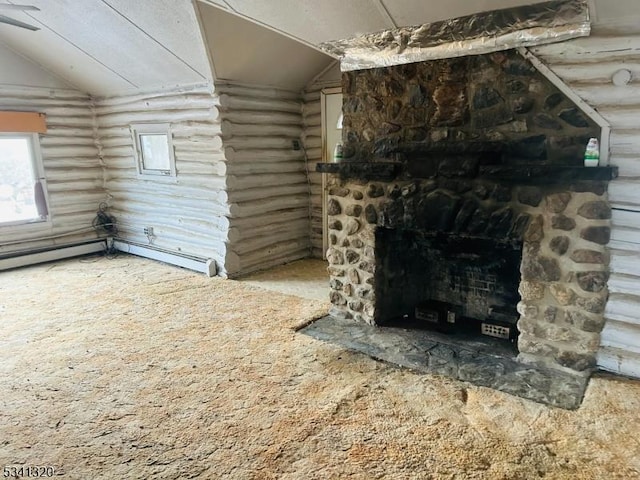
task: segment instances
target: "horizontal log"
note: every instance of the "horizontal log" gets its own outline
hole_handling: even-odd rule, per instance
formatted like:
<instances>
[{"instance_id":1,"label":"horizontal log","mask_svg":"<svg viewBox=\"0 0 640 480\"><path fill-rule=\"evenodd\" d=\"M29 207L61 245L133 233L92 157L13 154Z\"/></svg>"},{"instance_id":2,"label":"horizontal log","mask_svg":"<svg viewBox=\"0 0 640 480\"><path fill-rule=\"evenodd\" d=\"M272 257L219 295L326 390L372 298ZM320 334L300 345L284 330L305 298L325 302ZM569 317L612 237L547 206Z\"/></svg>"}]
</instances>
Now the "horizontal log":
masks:
<instances>
[{"instance_id":1,"label":"horizontal log","mask_svg":"<svg viewBox=\"0 0 640 480\"><path fill-rule=\"evenodd\" d=\"M610 293L619 293L636 295L640 295L640 290L637 285L640 281L640 277L633 275L618 274L614 273L610 275L610 277L607 286Z\"/></svg>"},{"instance_id":2,"label":"horizontal log","mask_svg":"<svg viewBox=\"0 0 640 480\"><path fill-rule=\"evenodd\" d=\"M308 195L303 194L294 196L290 195L258 200L260 201L249 201L241 203L229 203L229 211L231 217L238 218L263 215L268 212L274 212L280 210L285 210L303 207L308 209Z\"/></svg>"},{"instance_id":3,"label":"horizontal log","mask_svg":"<svg viewBox=\"0 0 640 480\"><path fill-rule=\"evenodd\" d=\"M122 204L113 206L109 209L109 213L115 216L117 222L131 226L141 225L141 220L148 222L152 221L151 226L160 225L185 225L192 226L199 229L203 233L210 230L215 232L218 237L229 229L230 225L229 219L223 215L203 215L201 211L189 212L185 211L181 211L179 217L175 212L168 209L163 209L163 215L157 214L152 220L148 219L150 211L145 209L137 208L130 208L131 205ZM143 227L148 224L143 222Z\"/></svg>"},{"instance_id":4,"label":"horizontal log","mask_svg":"<svg viewBox=\"0 0 640 480\"><path fill-rule=\"evenodd\" d=\"M93 124L94 115L90 105L85 105L75 107L65 105L46 107L46 113L47 119L51 117L71 117L79 119L84 119L89 124Z\"/></svg>"},{"instance_id":5,"label":"horizontal log","mask_svg":"<svg viewBox=\"0 0 640 480\"><path fill-rule=\"evenodd\" d=\"M280 230L273 230L267 233L260 234L253 237L244 239L240 242L230 245L230 248L239 255L242 261L244 256L258 250L263 250L283 243L295 239L301 239L296 243L296 247L303 245L309 245L308 236L308 222L300 222L296 224L286 226L282 225Z\"/></svg>"},{"instance_id":6,"label":"horizontal log","mask_svg":"<svg viewBox=\"0 0 640 480\"><path fill-rule=\"evenodd\" d=\"M607 319L611 319L626 323L631 325L640 326L640 319L637 314L640 309L640 297L636 295L618 294L611 294L605 310L605 316Z\"/></svg>"},{"instance_id":7,"label":"horizontal log","mask_svg":"<svg viewBox=\"0 0 640 480\"><path fill-rule=\"evenodd\" d=\"M47 121L47 128L57 128L61 127L70 128L80 128L87 127L87 125L92 125L93 121L92 119L87 120L86 118L73 117L57 116L47 116L46 123Z\"/></svg>"},{"instance_id":8,"label":"horizontal log","mask_svg":"<svg viewBox=\"0 0 640 480\"><path fill-rule=\"evenodd\" d=\"M308 115L303 118L303 124L307 126L318 126L322 124L322 121L321 114L319 113L311 115Z\"/></svg>"},{"instance_id":9,"label":"horizontal log","mask_svg":"<svg viewBox=\"0 0 640 480\"><path fill-rule=\"evenodd\" d=\"M322 142L321 138L316 136L311 136L313 137L309 137L305 138L304 143L305 149L310 150L317 149L321 149L322 147Z\"/></svg>"},{"instance_id":10,"label":"horizontal log","mask_svg":"<svg viewBox=\"0 0 640 480\"><path fill-rule=\"evenodd\" d=\"M637 63L627 62L622 59L615 59L612 61L603 61L596 63L560 64L550 66L555 73L568 84L580 84L584 83L599 84L603 85L610 84L613 74L619 70L624 69L631 71L634 78L637 78L640 73L640 68Z\"/></svg>"},{"instance_id":11,"label":"horizontal log","mask_svg":"<svg viewBox=\"0 0 640 480\"><path fill-rule=\"evenodd\" d=\"M216 136L221 133L220 122L216 119L209 121L190 121L172 122L171 127L171 131L174 138L180 138L184 137L188 138L200 136L205 137Z\"/></svg>"},{"instance_id":12,"label":"horizontal log","mask_svg":"<svg viewBox=\"0 0 640 480\"><path fill-rule=\"evenodd\" d=\"M248 149L254 150L257 149L275 149L288 151L293 150L292 138L290 137L264 136L235 136L227 138L224 142L225 146L233 148L237 151Z\"/></svg>"},{"instance_id":13,"label":"horizontal log","mask_svg":"<svg viewBox=\"0 0 640 480\"><path fill-rule=\"evenodd\" d=\"M289 162L268 162L246 163L229 163L227 170L230 175L253 175L302 172L306 171L304 162L298 161L293 161Z\"/></svg>"},{"instance_id":14,"label":"horizontal log","mask_svg":"<svg viewBox=\"0 0 640 480\"><path fill-rule=\"evenodd\" d=\"M134 158L134 148L132 144L127 145L110 147L103 147L102 150L101 155L103 158L112 157L121 157Z\"/></svg>"},{"instance_id":15,"label":"horizontal log","mask_svg":"<svg viewBox=\"0 0 640 480\"><path fill-rule=\"evenodd\" d=\"M604 347L613 347L621 350L620 354L625 357L629 356L629 352L640 353L640 349L638 346L638 339L640 336L640 327L634 323L627 322L625 318L621 319L614 318L610 319L608 318L601 336L601 345ZM618 358L618 363L622 360Z\"/></svg>"},{"instance_id":16,"label":"horizontal log","mask_svg":"<svg viewBox=\"0 0 640 480\"><path fill-rule=\"evenodd\" d=\"M321 159L322 157L322 149L320 148L307 148L305 145L305 149L306 153L308 159Z\"/></svg>"},{"instance_id":17,"label":"horizontal log","mask_svg":"<svg viewBox=\"0 0 640 480\"><path fill-rule=\"evenodd\" d=\"M188 110L180 111L181 110L172 111L162 110L150 112L143 111L141 112L131 112L98 117L97 121L100 128L107 127L115 127L138 123L177 123L185 121L212 122L216 121L219 117L220 113L218 109L213 106L207 110Z\"/></svg>"},{"instance_id":18,"label":"horizontal log","mask_svg":"<svg viewBox=\"0 0 640 480\"><path fill-rule=\"evenodd\" d=\"M126 125L110 126L112 127L102 126L99 127L99 133L98 137L101 142L108 138L114 137L123 138L131 138L132 136L130 127L127 123Z\"/></svg>"},{"instance_id":19,"label":"horizontal log","mask_svg":"<svg viewBox=\"0 0 640 480\"><path fill-rule=\"evenodd\" d=\"M117 220L124 213L131 218L136 217L144 220L146 224L156 218L165 217L179 219L177 218L200 219L218 223L220 218L226 218L227 210L226 206L216 204L212 202L207 204L207 214L204 215L202 209L194 208L193 204L183 204L180 206L166 206L154 204L152 199L143 198L133 195L133 196L120 198L115 202L113 202L112 211Z\"/></svg>"},{"instance_id":20,"label":"horizontal log","mask_svg":"<svg viewBox=\"0 0 640 480\"><path fill-rule=\"evenodd\" d=\"M303 116L306 118L313 115L319 115L321 112L321 102L319 101L313 101L315 102L305 103L303 106Z\"/></svg>"},{"instance_id":21,"label":"horizontal log","mask_svg":"<svg viewBox=\"0 0 640 480\"><path fill-rule=\"evenodd\" d=\"M640 130L634 130L614 130L611 135L611 146L612 160L618 155L634 155L640 162Z\"/></svg>"},{"instance_id":22,"label":"horizontal log","mask_svg":"<svg viewBox=\"0 0 640 480\"><path fill-rule=\"evenodd\" d=\"M226 111L222 117L222 120L227 120L237 124L267 124L290 125L300 126L302 123L302 118L300 114L281 112L272 112L241 110L235 111Z\"/></svg>"},{"instance_id":23,"label":"horizontal log","mask_svg":"<svg viewBox=\"0 0 640 480\"><path fill-rule=\"evenodd\" d=\"M167 95L162 97L148 98L142 98L138 100L116 105L110 105L98 102L95 109L96 113L99 117L130 112L149 111L193 110L207 110L213 106L213 94L201 93L203 94L177 95Z\"/></svg>"},{"instance_id":24,"label":"horizontal log","mask_svg":"<svg viewBox=\"0 0 640 480\"><path fill-rule=\"evenodd\" d=\"M246 175L227 175L226 179L227 185L227 189L231 190L259 188L269 186L298 185L307 185L306 175L303 173L274 173L276 174Z\"/></svg>"},{"instance_id":25,"label":"horizontal log","mask_svg":"<svg viewBox=\"0 0 640 480\"><path fill-rule=\"evenodd\" d=\"M585 37L559 43L530 48L535 55L545 60L545 62L553 65L560 63L583 63L587 62L596 63L603 61L610 61L615 58L623 58L640 55L640 36L634 35L627 36L595 36Z\"/></svg>"},{"instance_id":26,"label":"horizontal log","mask_svg":"<svg viewBox=\"0 0 640 480\"><path fill-rule=\"evenodd\" d=\"M99 237L92 228L91 230L81 233L70 233L66 234L62 232L57 233L60 237L53 239L42 239L26 236L20 240L20 243L9 245L0 245L0 253L7 254L7 253L24 252L34 249L38 249L52 247L60 245L61 246L73 244L96 239Z\"/></svg>"},{"instance_id":27,"label":"horizontal log","mask_svg":"<svg viewBox=\"0 0 640 480\"><path fill-rule=\"evenodd\" d=\"M287 112L301 114L302 103L298 101L279 99L260 97L233 95L225 94L219 95L219 102L220 106L228 109L237 110L271 111L278 112Z\"/></svg>"},{"instance_id":28,"label":"horizontal log","mask_svg":"<svg viewBox=\"0 0 640 480\"><path fill-rule=\"evenodd\" d=\"M279 196L306 194L308 195L308 185L304 184L300 184L296 185L260 186L262 187L248 189L228 191L228 197L232 203L240 203L267 199Z\"/></svg>"},{"instance_id":29,"label":"horizontal log","mask_svg":"<svg viewBox=\"0 0 640 480\"><path fill-rule=\"evenodd\" d=\"M303 131L302 127L298 125L282 125L260 124L236 124L228 120L223 120L221 127L221 131L224 136L277 136L298 138L302 135Z\"/></svg>"},{"instance_id":30,"label":"horizontal log","mask_svg":"<svg viewBox=\"0 0 640 480\"><path fill-rule=\"evenodd\" d=\"M96 142L92 131L91 133L87 132L87 135L83 136L77 135L72 137L45 135L41 136L39 142L42 149L68 146L71 147L81 147L91 146L95 148Z\"/></svg>"},{"instance_id":31,"label":"horizontal log","mask_svg":"<svg viewBox=\"0 0 640 480\"><path fill-rule=\"evenodd\" d=\"M232 227L233 232L229 234L229 239L234 247L234 251L239 252L243 251L245 241L251 242L256 239L273 237L274 232L282 233L286 231L284 238L286 239L288 234L290 239L291 238L308 234L309 226L308 218L304 217L300 217L292 221L283 222L278 219L273 223L261 223L249 229L241 229L236 227Z\"/></svg>"},{"instance_id":32,"label":"horizontal log","mask_svg":"<svg viewBox=\"0 0 640 480\"><path fill-rule=\"evenodd\" d=\"M138 102L142 100L152 100L156 98L162 98L171 95L183 94L187 95L196 94L201 94L205 95L214 93L212 86L206 83L202 83L185 86L181 86L169 92L166 90L158 90L127 95L102 96L96 98L96 103L106 106L113 105L123 105L134 102Z\"/></svg>"},{"instance_id":33,"label":"horizontal log","mask_svg":"<svg viewBox=\"0 0 640 480\"><path fill-rule=\"evenodd\" d=\"M599 109L606 105L615 108L616 106L635 107L638 112L640 112L640 85L634 84L628 85L622 88L609 83L587 84L570 84L572 90L590 105Z\"/></svg>"},{"instance_id":34,"label":"horizontal log","mask_svg":"<svg viewBox=\"0 0 640 480\"><path fill-rule=\"evenodd\" d=\"M300 100L301 96L299 92L277 89L271 87L267 87L243 85L225 82L216 82L214 88L215 93L219 95L225 94L239 96L245 96L263 98L269 98L287 100Z\"/></svg>"},{"instance_id":35,"label":"horizontal log","mask_svg":"<svg viewBox=\"0 0 640 480\"><path fill-rule=\"evenodd\" d=\"M197 209L201 208L201 202L211 202L224 204L227 194L221 189L216 189L212 186L194 186L186 184L181 184L147 181L141 180L134 175L126 177L107 177L107 189L116 199L120 198L124 201L149 202L153 205L158 205L160 199L176 202L185 201L187 207L190 205Z\"/></svg>"},{"instance_id":36,"label":"horizontal log","mask_svg":"<svg viewBox=\"0 0 640 480\"><path fill-rule=\"evenodd\" d=\"M271 149L255 149L237 150L232 147L225 147L224 152L225 158L230 162L250 162L267 161L271 162L280 161L285 162L304 159L304 152L291 150L287 151Z\"/></svg>"},{"instance_id":37,"label":"horizontal log","mask_svg":"<svg viewBox=\"0 0 640 480\"><path fill-rule=\"evenodd\" d=\"M102 182L94 181L80 181L78 182L55 183L47 184L47 188L50 206L63 205L67 205L71 203L76 203L84 207L88 203L97 205L107 199L107 195L102 185Z\"/></svg>"},{"instance_id":38,"label":"horizontal log","mask_svg":"<svg viewBox=\"0 0 640 480\"><path fill-rule=\"evenodd\" d=\"M41 112L46 114L50 112L56 112L56 109L72 108L82 112L81 115L86 115L85 111L91 113L91 102L87 99L83 99L67 101L56 99L31 98L27 99L23 98L20 99L4 96L4 85L3 92L0 92L0 108L3 110L30 111L31 112Z\"/></svg>"},{"instance_id":39,"label":"horizontal log","mask_svg":"<svg viewBox=\"0 0 640 480\"><path fill-rule=\"evenodd\" d=\"M193 162L178 162L176 166L178 179L185 175L191 175L214 176L224 177L227 172L227 168L224 162L197 163Z\"/></svg>"},{"instance_id":40,"label":"horizontal log","mask_svg":"<svg viewBox=\"0 0 640 480\"><path fill-rule=\"evenodd\" d=\"M49 164L46 173L47 184L50 186L57 184L67 184L71 185L73 182L82 181L98 182L99 188L103 189L103 171L98 165L98 168L78 168L72 167L52 169Z\"/></svg>"},{"instance_id":41,"label":"horizontal log","mask_svg":"<svg viewBox=\"0 0 640 480\"><path fill-rule=\"evenodd\" d=\"M308 257L310 246L308 241L300 240L294 240L285 242L267 247L244 255L240 257L242 271L247 272L259 269L267 268L299 259Z\"/></svg>"},{"instance_id":42,"label":"horizontal log","mask_svg":"<svg viewBox=\"0 0 640 480\"><path fill-rule=\"evenodd\" d=\"M60 169L67 170L85 169L94 172L96 176L102 176L103 167L99 158L81 158L75 157L73 158L43 159L43 163L45 171L45 176L48 177L49 172Z\"/></svg>"},{"instance_id":43,"label":"horizontal log","mask_svg":"<svg viewBox=\"0 0 640 480\"><path fill-rule=\"evenodd\" d=\"M81 146L48 146L43 149L43 154L48 158L54 159L58 158L79 157L94 157L98 162L98 150L95 145Z\"/></svg>"},{"instance_id":44,"label":"horizontal log","mask_svg":"<svg viewBox=\"0 0 640 480\"><path fill-rule=\"evenodd\" d=\"M612 212L612 223L614 227L626 227L637 228L640 232L640 211L628 211L613 209ZM640 244L640 237L639 242Z\"/></svg>"},{"instance_id":45,"label":"horizontal log","mask_svg":"<svg viewBox=\"0 0 640 480\"><path fill-rule=\"evenodd\" d=\"M629 251L617 249L611 249L611 255L610 268L611 272L636 276L640 278L640 253L637 251ZM639 289L640 291L640 284Z\"/></svg>"},{"instance_id":46,"label":"horizontal log","mask_svg":"<svg viewBox=\"0 0 640 480\"><path fill-rule=\"evenodd\" d=\"M148 226L153 227L155 236L160 237L164 235L175 235L180 233L184 236L190 234L204 239L211 238L217 241L224 242L227 240L226 229L220 228L218 224L206 220L201 218L191 218L183 216L161 217L157 216L151 219L138 215L134 215L130 212L111 208L110 212L116 217L117 221L118 229L135 232L144 235L144 228Z\"/></svg>"},{"instance_id":47,"label":"horizontal log","mask_svg":"<svg viewBox=\"0 0 640 480\"><path fill-rule=\"evenodd\" d=\"M57 139L61 141L66 141L62 138L71 137L75 140L80 138L93 141L95 137L94 131L92 125L86 125L83 127L75 127L59 126L53 127L47 124L47 133L41 136L41 141L45 141Z\"/></svg>"},{"instance_id":48,"label":"horizontal log","mask_svg":"<svg viewBox=\"0 0 640 480\"><path fill-rule=\"evenodd\" d=\"M321 94L321 89L310 89L312 90L307 89L303 94L302 98L303 102L308 103L316 102L320 102Z\"/></svg>"},{"instance_id":49,"label":"horizontal log","mask_svg":"<svg viewBox=\"0 0 640 480\"><path fill-rule=\"evenodd\" d=\"M640 198L638 195L638 190L640 182L636 181L632 181L624 178L620 178L609 183L609 201L616 206L618 205L623 208L631 206L631 209L640 210Z\"/></svg>"},{"instance_id":50,"label":"horizontal log","mask_svg":"<svg viewBox=\"0 0 640 480\"><path fill-rule=\"evenodd\" d=\"M181 254L185 254L207 258L222 259L226 251L226 246L224 242L203 238L197 238L191 237L187 234L179 233L173 234L165 233L162 237L156 236L153 243L154 247L174 252ZM149 243L147 238L142 232L142 234L124 229L123 232L119 233L119 238L138 243Z\"/></svg>"},{"instance_id":51,"label":"horizontal log","mask_svg":"<svg viewBox=\"0 0 640 480\"><path fill-rule=\"evenodd\" d=\"M316 137L321 138L322 134L322 131L321 126L309 126L309 125L305 127L304 131L304 135L305 139L313 137Z\"/></svg>"},{"instance_id":52,"label":"horizontal log","mask_svg":"<svg viewBox=\"0 0 640 480\"><path fill-rule=\"evenodd\" d=\"M197 153L209 155L216 152L221 153L224 144L221 137L213 137L209 142L182 142L177 145L174 144L175 153L177 157L180 153L199 154Z\"/></svg>"}]
</instances>

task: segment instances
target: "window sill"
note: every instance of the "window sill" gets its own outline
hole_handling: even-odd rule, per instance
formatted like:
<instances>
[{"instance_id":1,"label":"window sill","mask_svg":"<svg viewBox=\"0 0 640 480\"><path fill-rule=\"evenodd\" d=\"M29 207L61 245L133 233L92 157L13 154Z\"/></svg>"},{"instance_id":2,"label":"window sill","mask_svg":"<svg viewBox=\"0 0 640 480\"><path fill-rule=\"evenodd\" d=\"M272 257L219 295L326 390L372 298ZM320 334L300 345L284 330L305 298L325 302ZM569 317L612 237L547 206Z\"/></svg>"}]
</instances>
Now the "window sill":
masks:
<instances>
[{"instance_id":1,"label":"window sill","mask_svg":"<svg viewBox=\"0 0 640 480\"><path fill-rule=\"evenodd\" d=\"M0 231L3 235L15 232L25 233L45 231L52 229L52 222L50 218L46 220L18 221L14 222L0 223Z\"/></svg>"}]
</instances>

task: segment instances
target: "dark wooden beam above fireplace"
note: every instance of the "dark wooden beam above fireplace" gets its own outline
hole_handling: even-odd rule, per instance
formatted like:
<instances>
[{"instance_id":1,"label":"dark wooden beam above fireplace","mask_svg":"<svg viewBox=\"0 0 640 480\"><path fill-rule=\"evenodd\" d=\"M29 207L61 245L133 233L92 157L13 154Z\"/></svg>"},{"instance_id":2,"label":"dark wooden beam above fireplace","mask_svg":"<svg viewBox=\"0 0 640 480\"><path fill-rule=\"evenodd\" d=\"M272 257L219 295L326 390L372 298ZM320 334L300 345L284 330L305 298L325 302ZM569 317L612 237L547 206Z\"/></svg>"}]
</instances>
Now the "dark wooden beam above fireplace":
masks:
<instances>
[{"instance_id":1,"label":"dark wooden beam above fireplace","mask_svg":"<svg viewBox=\"0 0 640 480\"><path fill-rule=\"evenodd\" d=\"M614 166L600 167L567 166L557 165L517 165L513 166L497 165L485 165L479 167L479 173L477 178L489 179L507 183L528 184L570 184L577 181L609 181L618 177L618 168ZM336 174L343 178L370 180L390 181L396 178L403 169L404 165L396 162L346 162L337 163L316 163L316 172ZM414 179L421 177L413 175Z\"/></svg>"}]
</instances>

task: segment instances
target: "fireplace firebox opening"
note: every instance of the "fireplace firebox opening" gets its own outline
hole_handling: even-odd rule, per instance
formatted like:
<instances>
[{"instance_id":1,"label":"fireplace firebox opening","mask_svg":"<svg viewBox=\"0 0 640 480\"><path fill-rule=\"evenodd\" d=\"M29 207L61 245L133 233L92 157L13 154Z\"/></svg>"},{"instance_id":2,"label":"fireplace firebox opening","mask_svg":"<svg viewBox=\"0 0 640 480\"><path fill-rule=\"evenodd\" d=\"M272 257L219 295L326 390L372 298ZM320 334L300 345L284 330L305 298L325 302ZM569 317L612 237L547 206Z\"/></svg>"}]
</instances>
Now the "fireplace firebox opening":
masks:
<instances>
[{"instance_id":1,"label":"fireplace firebox opening","mask_svg":"<svg viewBox=\"0 0 640 480\"><path fill-rule=\"evenodd\" d=\"M378 321L379 325L430 328L451 334L484 335L516 344L518 334L517 325L518 315L516 306L520 300L518 290L522 257L522 245L516 242L477 237L464 237L456 234L428 233L412 230L378 228L376 232L377 264L375 284L375 295L378 300Z\"/></svg>"}]
</instances>

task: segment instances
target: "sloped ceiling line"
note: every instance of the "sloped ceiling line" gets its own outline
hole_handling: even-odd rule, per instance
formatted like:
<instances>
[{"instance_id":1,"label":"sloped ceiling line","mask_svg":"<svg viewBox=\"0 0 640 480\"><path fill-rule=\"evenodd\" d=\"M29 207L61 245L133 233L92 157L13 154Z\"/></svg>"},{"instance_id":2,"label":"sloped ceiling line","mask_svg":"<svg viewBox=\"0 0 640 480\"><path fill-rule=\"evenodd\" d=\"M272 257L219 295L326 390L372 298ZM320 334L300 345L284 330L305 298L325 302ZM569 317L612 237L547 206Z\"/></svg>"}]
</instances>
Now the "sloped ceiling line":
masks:
<instances>
[{"instance_id":1,"label":"sloped ceiling line","mask_svg":"<svg viewBox=\"0 0 640 480\"><path fill-rule=\"evenodd\" d=\"M42 26L42 28L46 29L50 31L55 35L62 39L104 67L135 88L138 88L138 86L128 79L107 65L102 62L97 58L72 41L51 28L39 20L32 14L27 11L24 11L23 14L29 17L36 23ZM13 1L7 2L13 4Z\"/></svg>"},{"instance_id":2,"label":"sloped ceiling line","mask_svg":"<svg viewBox=\"0 0 640 480\"><path fill-rule=\"evenodd\" d=\"M374 2L382 15L386 18L389 23L389 27L395 29L399 26L386 7L383 0L374 0Z\"/></svg>"},{"instance_id":3,"label":"sloped ceiling line","mask_svg":"<svg viewBox=\"0 0 640 480\"><path fill-rule=\"evenodd\" d=\"M264 28L282 35L290 39L294 40L319 52L326 54L323 50L313 43L298 36L292 34L286 31L266 23L252 16L240 12L236 9L226 0L221 0L226 6L230 13L251 22ZM223 8L222 5L211 0L197 0L198 2L218 9Z\"/></svg>"},{"instance_id":4,"label":"sloped ceiling line","mask_svg":"<svg viewBox=\"0 0 640 480\"><path fill-rule=\"evenodd\" d=\"M200 76L203 80L207 80L207 77L202 73L197 70L188 63L183 59L177 55L170 49L164 44L142 28L127 16L120 11L112 5L106 0L101 0L106 6L112 10L145 35L153 41L171 55L195 73Z\"/></svg>"}]
</instances>

